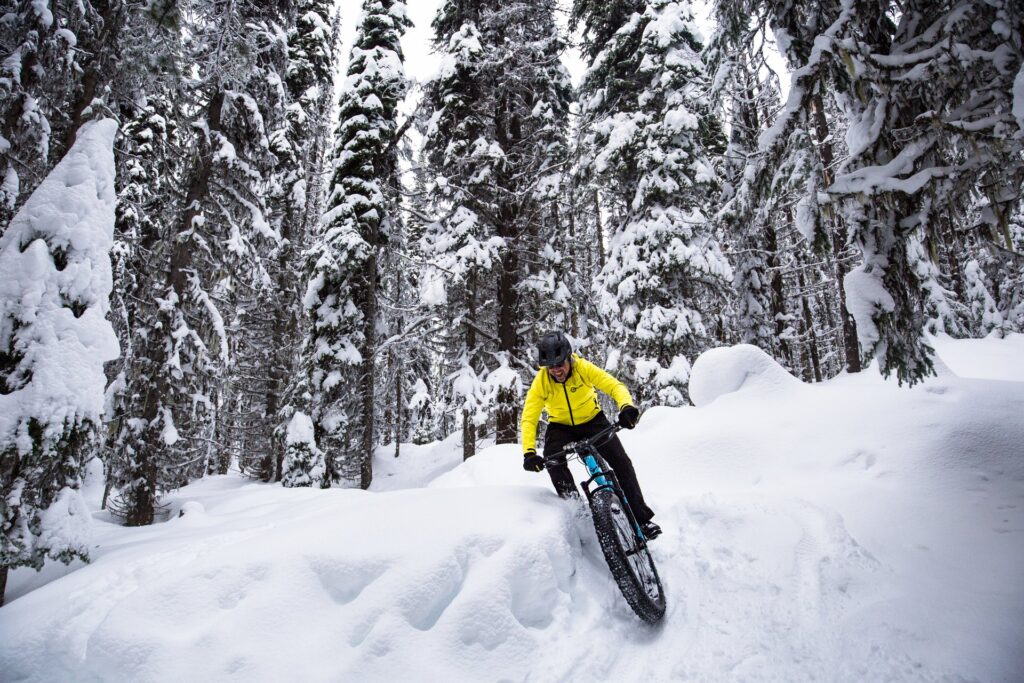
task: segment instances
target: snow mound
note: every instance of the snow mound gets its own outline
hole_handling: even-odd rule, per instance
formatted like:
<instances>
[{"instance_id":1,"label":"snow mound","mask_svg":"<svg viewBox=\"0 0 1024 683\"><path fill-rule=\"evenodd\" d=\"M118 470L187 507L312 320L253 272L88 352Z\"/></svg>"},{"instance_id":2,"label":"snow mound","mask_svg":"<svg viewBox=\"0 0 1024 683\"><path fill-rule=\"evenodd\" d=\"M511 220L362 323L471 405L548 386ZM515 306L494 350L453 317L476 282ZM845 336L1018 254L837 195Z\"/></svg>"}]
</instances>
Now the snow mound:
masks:
<instances>
[{"instance_id":1,"label":"snow mound","mask_svg":"<svg viewBox=\"0 0 1024 683\"><path fill-rule=\"evenodd\" d=\"M722 395L742 390L774 391L790 386L802 384L760 348L746 343L729 347L721 347L709 350L700 355L694 364L691 373L689 385L690 397L695 406L705 406Z\"/></svg>"},{"instance_id":2,"label":"snow mound","mask_svg":"<svg viewBox=\"0 0 1024 683\"><path fill-rule=\"evenodd\" d=\"M548 626L565 624L580 600L571 594L582 556L574 534L572 510L551 492L513 487L452 490L440 496L426 490L381 493L260 486L209 490L201 483L183 489L184 501L181 516L154 527L120 531L121 543L57 584L49 584L5 606L0 631L0 668L2 680L364 680L493 680L521 678L522 666L545 640ZM49 637L55 627L64 635Z\"/></svg>"},{"instance_id":3,"label":"snow mound","mask_svg":"<svg viewBox=\"0 0 1024 683\"><path fill-rule=\"evenodd\" d=\"M483 486L520 485L551 486L547 476L537 477L537 473L527 472L522 469L522 451L517 443L484 447L474 456L458 466L438 477L428 485L432 488L457 488Z\"/></svg>"},{"instance_id":4,"label":"snow mound","mask_svg":"<svg viewBox=\"0 0 1024 683\"><path fill-rule=\"evenodd\" d=\"M458 467L463 461L462 448L460 440L461 433L451 435L440 441L422 445L402 442L398 458L393 444L377 447L374 454L373 479L370 490L376 492L392 491L404 489L425 487L433 480Z\"/></svg>"},{"instance_id":5,"label":"snow mound","mask_svg":"<svg viewBox=\"0 0 1024 683\"><path fill-rule=\"evenodd\" d=\"M954 373L959 377L1010 381L1024 381L1024 365L1017 360L1024 357L1024 334L1010 334L1001 339L993 336L982 339L955 339L944 335L928 338L941 360Z\"/></svg>"},{"instance_id":6,"label":"snow mound","mask_svg":"<svg viewBox=\"0 0 1024 683\"><path fill-rule=\"evenodd\" d=\"M546 473L524 473L517 445L481 445L476 456L462 463L458 434L436 444L378 450L377 465L393 467L387 491L292 488L253 483L235 475L206 477L165 498L167 522L130 529L98 520L94 562L57 576L14 569L0 620L0 681L181 680L426 681L828 681L836 683L950 681L1019 682L1022 669L1024 531L1024 383L1005 379L1024 374L1018 339L942 341L962 357L952 363L958 372L995 371L997 361L1009 364L999 381L951 375L907 387L868 371L805 386L745 347L720 349L697 362L697 395L711 406L650 408L637 429L619 433L664 534L651 546L669 601L664 621L651 629L631 613L610 576L586 511L556 497ZM102 486L89 488L97 506ZM574 462L576 482L587 474Z\"/></svg>"}]
</instances>

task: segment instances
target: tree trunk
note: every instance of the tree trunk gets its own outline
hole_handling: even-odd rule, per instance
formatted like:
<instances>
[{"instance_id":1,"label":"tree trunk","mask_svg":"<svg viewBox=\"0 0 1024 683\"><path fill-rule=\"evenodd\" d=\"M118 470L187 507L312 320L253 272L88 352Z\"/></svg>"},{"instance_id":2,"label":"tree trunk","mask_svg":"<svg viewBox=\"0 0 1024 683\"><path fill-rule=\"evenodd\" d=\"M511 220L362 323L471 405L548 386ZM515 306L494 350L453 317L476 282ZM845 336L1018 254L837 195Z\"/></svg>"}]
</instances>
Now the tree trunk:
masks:
<instances>
[{"instance_id":1,"label":"tree trunk","mask_svg":"<svg viewBox=\"0 0 1024 683\"><path fill-rule=\"evenodd\" d=\"M960 261L960 254L971 253L958 245L952 219L943 220L938 232L941 236L953 290L958 301L966 301L966 295L963 274L963 268ZM952 207L950 207L950 215L952 215Z\"/></svg>"},{"instance_id":2,"label":"tree trunk","mask_svg":"<svg viewBox=\"0 0 1024 683\"><path fill-rule=\"evenodd\" d=\"M570 247L567 254L568 266L562 272L563 278L567 273L573 282L580 282L580 250ZM568 312L568 326L570 334L574 336L580 336L580 306L572 306ZM576 235L575 216L575 211L569 209L567 219L567 226L570 246L578 244ZM561 214L556 200L552 209L552 218L559 231L561 230Z\"/></svg>"},{"instance_id":3,"label":"tree trunk","mask_svg":"<svg viewBox=\"0 0 1024 683\"><path fill-rule=\"evenodd\" d=\"M475 455L476 430L468 411L463 409L463 456L465 460ZM475 323L477 319L476 294L476 273L475 269L468 274L466 300L469 320ZM473 365L476 354L476 330L472 324L468 324L465 331L466 337L466 363Z\"/></svg>"},{"instance_id":4,"label":"tree trunk","mask_svg":"<svg viewBox=\"0 0 1024 683\"><path fill-rule=\"evenodd\" d=\"M833 260L840 315L842 320L844 347L847 372L854 373L861 371L861 364L855 319L847 310L844 279L847 273L843 257L847 244L845 231L835 218L831 218L832 227L830 231L833 250ZM832 184L833 179L832 168L834 157L822 100L820 94L816 92L811 99L812 111L823 170L824 180L826 187Z\"/></svg>"},{"instance_id":5,"label":"tree trunk","mask_svg":"<svg viewBox=\"0 0 1024 683\"><path fill-rule=\"evenodd\" d=\"M292 344L296 339L296 321L290 310L292 303L282 296L283 301L279 301L274 308L275 320L273 326L273 344L271 351L274 360L273 367L269 368L270 382L267 398L267 417L277 425L278 416L288 382L294 368L292 360ZM302 219L290 212L282 226L282 237L288 246L282 248L278 257L277 288L284 295L291 294L294 289L292 282L294 275L290 267L295 247L295 233L301 228L295 224ZM283 467L286 447L285 440L273 437L271 447L274 452L273 474L272 480L279 483L283 477Z\"/></svg>"},{"instance_id":6,"label":"tree trunk","mask_svg":"<svg viewBox=\"0 0 1024 683\"><path fill-rule=\"evenodd\" d=\"M464 461L475 455L475 444L476 434L475 426L472 421L468 411L464 410L463 413L462 438L463 442L463 455Z\"/></svg>"},{"instance_id":7,"label":"tree trunk","mask_svg":"<svg viewBox=\"0 0 1024 683\"><path fill-rule=\"evenodd\" d=\"M793 368L792 350L787 340L782 336L786 328L787 320L785 305L784 281L778 258L778 246L777 233L773 226L769 224L765 226L765 245L768 253L765 265L771 270L771 282L770 311L774 325L775 338L781 355L786 361L788 367Z\"/></svg>"},{"instance_id":8,"label":"tree trunk","mask_svg":"<svg viewBox=\"0 0 1024 683\"><path fill-rule=\"evenodd\" d=\"M834 254L836 278L839 301L839 309L842 320L844 347L846 362L846 368L849 373L856 373L862 370L855 320L846 307L845 286L844 279L847 272L840 253L845 249L845 243L842 248L836 246ZM838 246L838 238L833 243Z\"/></svg>"},{"instance_id":9,"label":"tree trunk","mask_svg":"<svg viewBox=\"0 0 1024 683\"><path fill-rule=\"evenodd\" d=\"M375 230L368 241L371 246L370 255L367 261L365 275L365 287L363 305L364 323L363 330L364 340L362 352L363 356L360 391L362 403L361 415L363 423L360 427L361 431L361 441L359 445L360 461L360 487L364 490L368 489L372 480L372 466L374 443L375 417L375 367L377 308L377 252L379 239Z\"/></svg>"},{"instance_id":10,"label":"tree trunk","mask_svg":"<svg viewBox=\"0 0 1024 683\"><path fill-rule=\"evenodd\" d=\"M499 277L498 294L498 332L499 350L507 354L510 361L516 352L516 342L515 321L517 308L514 275L518 266L518 260L513 249L508 249L502 257L502 271ZM517 443L517 424L518 402L514 391L510 388L503 388L498 391L496 411L496 444Z\"/></svg>"},{"instance_id":11,"label":"tree trunk","mask_svg":"<svg viewBox=\"0 0 1024 683\"><path fill-rule=\"evenodd\" d=\"M5 592L7 583L8 576L8 572L9 568L5 565L6 566L0 566L0 608L4 605Z\"/></svg>"},{"instance_id":12,"label":"tree trunk","mask_svg":"<svg viewBox=\"0 0 1024 683\"><path fill-rule=\"evenodd\" d=\"M63 155L70 150L76 139L78 131L86 120L85 111L90 107L98 92L108 85L106 81L113 70L112 65L118 58L119 48L117 41L122 27L125 14L124 2L117 0L111 0L101 12L103 30L95 45L83 46L86 53L92 52L93 57L84 71L78 95L71 106L70 123L65 135Z\"/></svg>"},{"instance_id":13,"label":"tree trunk","mask_svg":"<svg viewBox=\"0 0 1024 683\"><path fill-rule=\"evenodd\" d=\"M498 302L497 323L498 351L505 355L509 362L518 354L516 326L519 309L518 294L516 286L521 274L516 242L522 241L524 231L519 223L522 219L522 208L504 198L499 206L496 227L497 236L504 240L506 245L501 255L497 297ZM518 403L516 394L510 387L498 390L495 414L496 430L495 439L497 444L517 443L517 425ZM522 140L522 129L515 102L506 94L498 104L494 121L495 129L495 138L502 149L513 149ZM514 184L505 173L506 166L502 166L497 175L496 182L499 187L508 188Z\"/></svg>"},{"instance_id":14,"label":"tree trunk","mask_svg":"<svg viewBox=\"0 0 1024 683\"><path fill-rule=\"evenodd\" d=\"M130 506L126 513L126 526L145 526L153 523L155 517L156 499L156 465L152 462L145 462L137 476L144 480L144 486L133 486L133 496Z\"/></svg>"},{"instance_id":15,"label":"tree trunk","mask_svg":"<svg viewBox=\"0 0 1024 683\"><path fill-rule=\"evenodd\" d=\"M815 382L821 382L822 378L816 332L814 328L813 318L808 301L808 297L805 292L801 297L805 329L808 336L808 346L812 364L813 376ZM803 272L804 265L801 258L800 260L798 274L798 284L801 291L805 289L805 280Z\"/></svg>"},{"instance_id":16,"label":"tree trunk","mask_svg":"<svg viewBox=\"0 0 1024 683\"><path fill-rule=\"evenodd\" d=\"M395 449L394 458L400 457L400 446L403 429L402 418L403 412L402 399L403 401L401 369L396 362L392 362L392 370L394 374L394 380L396 384L395 395ZM392 353L393 358L398 354ZM401 330L401 325L399 325L399 333Z\"/></svg>"},{"instance_id":17,"label":"tree trunk","mask_svg":"<svg viewBox=\"0 0 1024 683\"><path fill-rule=\"evenodd\" d=\"M209 183L212 172L213 150L205 150L203 155L197 160L185 199L185 207L176 235L167 237L174 243L167 276L168 283L177 296L179 303L185 299L187 291L187 274L192 264L192 253L195 247L187 241L177 237L193 229L193 221L201 212L201 206L209 191ZM127 526L138 526L151 524L155 515L157 476L156 462L162 457L165 447L158 437L155 444L140 444L141 466L132 476L145 482L146 487L134 496L126 516ZM147 393L143 409L143 417L147 425L154 425L158 418L163 401L173 394L163 367L166 361L166 346L155 339L150 347L153 366L161 369L153 379L152 387ZM207 125L211 132L220 130L220 121L225 92L219 91L212 98L208 108Z\"/></svg>"}]
</instances>

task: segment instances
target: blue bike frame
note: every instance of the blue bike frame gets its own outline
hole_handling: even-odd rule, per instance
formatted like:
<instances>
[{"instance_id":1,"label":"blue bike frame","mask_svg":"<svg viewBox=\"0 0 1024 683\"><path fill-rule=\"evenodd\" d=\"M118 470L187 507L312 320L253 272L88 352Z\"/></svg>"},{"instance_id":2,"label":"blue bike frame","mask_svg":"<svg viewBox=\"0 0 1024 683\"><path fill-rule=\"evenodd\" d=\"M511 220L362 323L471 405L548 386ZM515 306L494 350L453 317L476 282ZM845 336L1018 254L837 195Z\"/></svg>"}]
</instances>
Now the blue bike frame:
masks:
<instances>
[{"instance_id":1,"label":"blue bike frame","mask_svg":"<svg viewBox=\"0 0 1024 683\"><path fill-rule=\"evenodd\" d=\"M567 458L567 454L572 453L584 464L590 475L589 479L581 483L589 503L594 493L590 488L591 484L597 484L595 491L604 488L609 488L617 490L626 504L626 508L631 522L638 538L642 544L646 544L646 537L637 521L613 471L606 471L601 469L593 452L596 448L595 442L603 442L620 428L613 425L590 438L567 444L564 449L550 457L563 456L563 463Z\"/></svg>"},{"instance_id":2,"label":"blue bike frame","mask_svg":"<svg viewBox=\"0 0 1024 683\"><path fill-rule=\"evenodd\" d=\"M590 488L591 483L597 484L596 490L603 488L613 488L617 489L625 502L630 520L637 536L645 544L647 539L633 513L630 505L613 472L608 472L601 470L595 457L590 453L580 454L576 451L591 477L581 484L589 500L594 495ZM591 443L588 448L597 448Z\"/></svg>"},{"instance_id":3,"label":"blue bike frame","mask_svg":"<svg viewBox=\"0 0 1024 683\"><path fill-rule=\"evenodd\" d=\"M583 461L590 475L592 480L600 486L608 486L612 484L604 475L603 471L599 467L596 458L592 455L587 454L583 459Z\"/></svg>"}]
</instances>

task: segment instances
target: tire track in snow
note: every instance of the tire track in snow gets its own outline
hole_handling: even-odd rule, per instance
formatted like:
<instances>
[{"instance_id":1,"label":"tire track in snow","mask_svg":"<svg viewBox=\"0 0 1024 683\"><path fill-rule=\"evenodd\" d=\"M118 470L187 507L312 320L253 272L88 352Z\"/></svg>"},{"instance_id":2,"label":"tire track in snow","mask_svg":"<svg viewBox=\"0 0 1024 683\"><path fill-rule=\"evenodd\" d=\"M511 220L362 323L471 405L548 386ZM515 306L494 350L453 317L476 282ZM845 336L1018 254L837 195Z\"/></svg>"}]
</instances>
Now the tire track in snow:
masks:
<instances>
[{"instance_id":1,"label":"tire track in snow","mask_svg":"<svg viewBox=\"0 0 1024 683\"><path fill-rule=\"evenodd\" d=\"M851 537L840 514L799 499L746 497L735 501L709 495L682 502L662 515L666 533L651 545L670 601L664 622L656 628L647 627L632 616L611 580L601 577L603 560L584 554L589 569L581 574L577 591L595 591L601 604L619 603L589 617L587 625L574 625L589 634L585 642L596 644L577 653L568 667L536 680L594 676L632 680L775 681L948 680L948 674L929 670L902 652L899 633L864 634L850 616L869 608L876 596L876 578L885 568Z\"/></svg>"}]
</instances>

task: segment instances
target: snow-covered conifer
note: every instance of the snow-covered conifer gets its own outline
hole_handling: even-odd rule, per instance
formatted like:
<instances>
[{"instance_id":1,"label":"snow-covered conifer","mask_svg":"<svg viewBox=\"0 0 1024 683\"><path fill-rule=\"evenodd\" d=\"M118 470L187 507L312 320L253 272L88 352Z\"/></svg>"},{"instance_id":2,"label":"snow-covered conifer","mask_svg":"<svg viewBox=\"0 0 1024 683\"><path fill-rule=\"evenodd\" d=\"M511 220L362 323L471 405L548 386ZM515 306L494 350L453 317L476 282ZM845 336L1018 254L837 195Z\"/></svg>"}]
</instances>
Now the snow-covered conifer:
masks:
<instances>
[{"instance_id":1,"label":"snow-covered conifer","mask_svg":"<svg viewBox=\"0 0 1024 683\"><path fill-rule=\"evenodd\" d=\"M112 280L109 256L113 239L115 201L113 144L118 125L108 118L82 127L76 144L23 205L0 240L0 358L0 597L9 567L28 565L40 569L46 557L67 562L77 557L88 559L90 515L79 494L86 450L101 419L106 381L103 364L118 357L117 341L107 317Z\"/></svg>"},{"instance_id":2,"label":"snow-covered conifer","mask_svg":"<svg viewBox=\"0 0 1024 683\"><path fill-rule=\"evenodd\" d=\"M299 410L292 415L287 428L282 479L282 485L286 487L303 487L320 486L324 481L324 455L315 443L313 423L309 416Z\"/></svg>"},{"instance_id":3,"label":"snow-covered conifer","mask_svg":"<svg viewBox=\"0 0 1024 683\"><path fill-rule=\"evenodd\" d=\"M275 294L264 302L267 309L260 317L270 328L266 420L274 429L272 458L260 461L274 466L273 477L283 477L287 445L282 438L291 417L297 410L305 408L309 379L299 370L296 349L302 342L302 254L319 219L322 198L324 154L330 134L329 118L334 90L331 68L337 42L339 14L332 15L332 3L322 0L302 0L297 3L295 22L287 31L288 60L285 79L286 97L284 125L271 134L271 148L277 160L272 176L270 202L281 241L268 257L268 269L274 282Z\"/></svg>"},{"instance_id":4,"label":"snow-covered conifer","mask_svg":"<svg viewBox=\"0 0 1024 683\"><path fill-rule=\"evenodd\" d=\"M569 95L567 76L558 59L564 44L558 32L553 2L458 3L444 2L435 21L435 44L444 56L438 76L428 84L426 98L429 117L425 132L425 154L435 177L429 192L439 220L427 226L420 244L432 272L424 274L424 284L446 280L449 287L442 306L430 305L447 323L451 387L461 416L464 458L474 454L476 437L490 428L492 416L497 442L511 442L517 439L519 369L530 368L529 350L538 331L557 322L549 317L563 314L569 299L558 272L567 245L558 208L565 185L563 178L567 156L565 134Z\"/></svg>"},{"instance_id":5,"label":"snow-covered conifer","mask_svg":"<svg viewBox=\"0 0 1024 683\"><path fill-rule=\"evenodd\" d=\"M625 367L622 375L630 381L640 402L683 403L690 359L711 344L732 271L720 249L708 211L717 195L717 179L710 156L724 148L724 138L706 99L707 83L700 55L701 48L689 3L664 0L647 0L629 15L616 6L578 2L574 13L587 36L609 35L603 47L592 42L592 59L581 90L582 177L598 179L611 223L608 259L596 283L596 293Z\"/></svg>"},{"instance_id":6,"label":"snow-covered conifer","mask_svg":"<svg viewBox=\"0 0 1024 683\"><path fill-rule=\"evenodd\" d=\"M396 108L407 89L400 38L409 24L404 3L393 0L366 0L339 103L339 122L333 160L333 174L323 221L323 233L309 251L309 282L303 302L311 319L305 354L311 375L312 413L319 444L325 454L329 482L370 486L375 424L375 366L378 341L378 257L397 221L397 139Z\"/></svg>"},{"instance_id":7,"label":"snow-covered conifer","mask_svg":"<svg viewBox=\"0 0 1024 683\"><path fill-rule=\"evenodd\" d=\"M942 289L931 277L932 269L918 265L928 252L913 247L914 241L939 240L949 209L962 208L979 189L989 204L980 219L994 235L1005 230L1012 208L1019 203L1024 172L1024 137L1013 114L1013 82L1022 66L1024 13L1017 2L1004 1L977 3L965 0L937 8L933 3L915 2L904 4L894 22L872 3L856 2L848 9L849 37L841 46L849 81L841 101L850 124L847 140L849 156L829 189L843 213L853 240L862 254L862 264L846 278L855 289L847 292L865 353L877 356L884 373L895 372L900 381L915 382L932 371L931 348L923 337L925 300L933 307Z\"/></svg>"},{"instance_id":8,"label":"snow-covered conifer","mask_svg":"<svg viewBox=\"0 0 1024 683\"><path fill-rule=\"evenodd\" d=\"M71 146L80 127L104 108L116 71L116 61L120 58L121 29L130 10L117 3L82 0L39 0L32 2L5 3L0 27L0 115L0 234L19 203L24 200Z\"/></svg>"},{"instance_id":9,"label":"snow-covered conifer","mask_svg":"<svg viewBox=\"0 0 1024 683\"><path fill-rule=\"evenodd\" d=\"M118 419L111 484L118 490L111 507L131 524L149 524L155 517L159 495L213 469L225 471L243 414L252 414L251 393L239 398L250 386L251 374L227 376L226 369L233 352L248 360L250 347L236 324L251 312L254 293L270 284L265 259L281 239L266 210L272 156L268 139L275 123L269 112L284 109L270 103L281 91L281 68L284 43L276 23L278 8L198 3L179 15L173 6L154 3L135 15L137 41L131 48L139 67L126 71L126 114L140 121L129 126L128 153L148 146L152 156L135 158L145 174L161 180L165 188L152 203L134 205L159 232L134 243L126 231L135 282L126 294L136 308L129 329L133 362L113 400ZM151 105L167 125L153 126L140 106ZM168 152L187 149L186 157ZM226 321L222 310L234 313Z\"/></svg>"}]
</instances>

